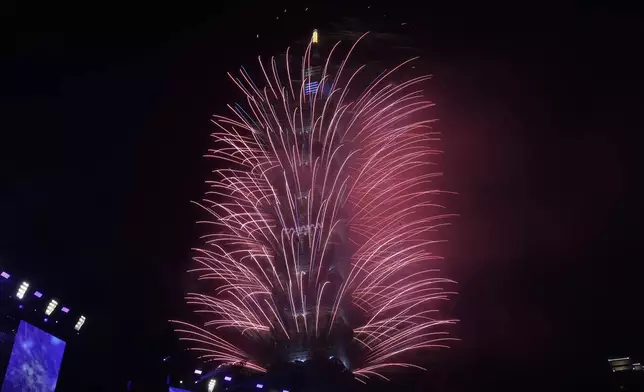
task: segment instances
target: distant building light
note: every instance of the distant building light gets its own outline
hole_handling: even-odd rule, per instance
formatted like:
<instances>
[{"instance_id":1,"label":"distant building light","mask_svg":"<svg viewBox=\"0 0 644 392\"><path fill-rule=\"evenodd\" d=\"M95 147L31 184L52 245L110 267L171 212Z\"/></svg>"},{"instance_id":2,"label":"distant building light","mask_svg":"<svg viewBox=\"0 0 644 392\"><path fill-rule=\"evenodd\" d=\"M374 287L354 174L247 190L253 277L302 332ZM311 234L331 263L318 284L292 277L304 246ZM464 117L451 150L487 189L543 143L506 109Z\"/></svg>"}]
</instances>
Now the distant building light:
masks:
<instances>
[{"instance_id":1,"label":"distant building light","mask_svg":"<svg viewBox=\"0 0 644 392\"><path fill-rule=\"evenodd\" d=\"M18 290L16 295L18 299L23 299L24 296L28 289L29 285L27 282L22 282Z\"/></svg>"},{"instance_id":2,"label":"distant building light","mask_svg":"<svg viewBox=\"0 0 644 392\"><path fill-rule=\"evenodd\" d=\"M211 379L208 384L207 388L208 392L213 392L216 385L216 379Z\"/></svg>"},{"instance_id":3,"label":"distant building light","mask_svg":"<svg viewBox=\"0 0 644 392\"><path fill-rule=\"evenodd\" d=\"M202 370L198 369L195 369L194 372L194 374L199 375L203 374L202 373Z\"/></svg>"},{"instance_id":4,"label":"distant building light","mask_svg":"<svg viewBox=\"0 0 644 392\"><path fill-rule=\"evenodd\" d=\"M62 312L67 313L71 310L70 309L66 307L62 307L61 310Z\"/></svg>"},{"instance_id":5,"label":"distant building light","mask_svg":"<svg viewBox=\"0 0 644 392\"><path fill-rule=\"evenodd\" d=\"M51 315L55 309L57 307L58 303L56 300L52 299L48 305L45 311L46 316L47 315Z\"/></svg>"},{"instance_id":6,"label":"distant building light","mask_svg":"<svg viewBox=\"0 0 644 392\"><path fill-rule=\"evenodd\" d=\"M230 381L233 379L229 376L225 376L224 379L226 381Z\"/></svg>"},{"instance_id":7,"label":"distant building light","mask_svg":"<svg viewBox=\"0 0 644 392\"><path fill-rule=\"evenodd\" d=\"M633 365L631 360L630 357L623 357L619 358L612 358L608 360L613 372L617 372L628 371L633 370Z\"/></svg>"},{"instance_id":8,"label":"distant building light","mask_svg":"<svg viewBox=\"0 0 644 392\"><path fill-rule=\"evenodd\" d=\"M10 276L12 276L8 273L4 271L1 274L0 272L0 276L5 279L9 279Z\"/></svg>"},{"instance_id":9,"label":"distant building light","mask_svg":"<svg viewBox=\"0 0 644 392\"><path fill-rule=\"evenodd\" d=\"M256 388L261 389L262 389L264 385L259 383L257 385L256 383Z\"/></svg>"},{"instance_id":10,"label":"distant building light","mask_svg":"<svg viewBox=\"0 0 644 392\"><path fill-rule=\"evenodd\" d=\"M35 291L34 294L34 296L38 297L36 298L40 298L44 295L41 292L37 291Z\"/></svg>"},{"instance_id":11,"label":"distant building light","mask_svg":"<svg viewBox=\"0 0 644 392\"><path fill-rule=\"evenodd\" d=\"M76 331L80 331L80 330L84 323L86 318L85 317L81 315L78 320L74 328ZM164 360L165 362L165 359Z\"/></svg>"}]
</instances>

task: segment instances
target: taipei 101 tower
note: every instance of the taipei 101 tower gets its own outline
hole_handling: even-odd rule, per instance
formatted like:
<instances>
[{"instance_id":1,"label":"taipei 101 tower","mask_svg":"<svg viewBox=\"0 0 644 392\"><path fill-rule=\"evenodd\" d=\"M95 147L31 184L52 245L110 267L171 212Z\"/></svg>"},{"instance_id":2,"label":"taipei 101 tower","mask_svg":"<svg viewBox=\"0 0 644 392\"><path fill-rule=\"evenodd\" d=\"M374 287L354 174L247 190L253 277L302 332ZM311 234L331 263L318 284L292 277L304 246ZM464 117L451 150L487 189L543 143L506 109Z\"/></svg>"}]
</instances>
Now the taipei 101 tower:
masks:
<instances>
[{"instance_id":1,"label":"taipei 101 tower","mask_svg":"<svg viewBox=\"0 0 644 392\"><path fill-rule=\"evenodd\" d=\"M242 66L238 76L228 75L242 93L242 101L228 106L232 116L214 116L214 145L207 156L220 162L205 198L195 203L205 211L208 231L194 257L197 266L189 272L198 276L198 290L185 296L188 304L196 307L201 321L196 324L173 320L178 334L205 363L221 364L202 378L222 383L249 379L237 385L292 391L338 390L401 368L423 368L408 361L410 351L440 349L453 340L444 328L456 320L441 319L439 303L453 294L442 289L453 281L438 276L441 257L435 254L436 234L450 216L434 199L442 192L435 188L431 159L441 152L432 147L438 137L425 113L434 104L423 97L423 86L430 76L397 79L414 58L384 71L373 62L355 65L356 49L367 33L343 48L339 43L325 45L318 31L314 30L302 55L293 55L290 48L281 56L259 61L260 84Z\"/></svg>"},{"instance_id":2,"label":"taipei 101 tower","mask_svg":"<svg viewBox=\"0 0 644 392\"><path fill-rule=\"evenodd\" d=\"M322 197L325 178L313 176L312 165L340 143L334 140L322 140L312 133L317 112L334 97L329 97L334 68L333 63L325 64L318 31L313 30L309 56L304 58L305 63L300 82L304 92L302 109L304 120L293 137L293 142L301 152L295 173L287 173L299 186L295 199L295 225L283 227L291 236L297 252L295 256L298 267L297 273L309 299L318 296L316 284L323 280L326 293L337 293L345 279L348 272L350 260L348 241L346 211L339 208L335 211L336 221L327 237L323 253L316 236L322 235L320 229L325 224L324 220L329 208ZM283 351L283 358L287 360L302 361L318 356L322 358L340 358L348 366L348 359L345 354L345 345L351 341L352 335L342 304L332 327L326 326L332 333L313 336L296 324L288 326L290 339L274 341ZM297 324L316 325L327 325L331 322L334 296L326 296L318 303L312 301L304 308L295 307L295 314L289 314L290 320L302 320ZM339 149L329 162L327 170L331 177L341 175L342 165L349 149ZM273 295L279 299L285 313L293 313L288 299L279 289ZM288 204L289 193L293 189L281 188L281 204ZM318 271L311 271L311 260L318 264ZM276 177L275 184L282 182Z\"/></svg>"}]
</instances>

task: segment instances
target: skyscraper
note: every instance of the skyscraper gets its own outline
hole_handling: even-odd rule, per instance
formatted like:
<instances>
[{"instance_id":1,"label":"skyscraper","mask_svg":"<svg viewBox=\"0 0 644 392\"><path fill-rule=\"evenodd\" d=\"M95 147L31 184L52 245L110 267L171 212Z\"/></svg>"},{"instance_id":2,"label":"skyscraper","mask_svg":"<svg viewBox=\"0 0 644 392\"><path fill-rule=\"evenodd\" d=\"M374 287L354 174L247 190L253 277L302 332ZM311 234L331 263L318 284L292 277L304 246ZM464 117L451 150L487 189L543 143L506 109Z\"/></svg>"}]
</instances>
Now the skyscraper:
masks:
<instances>
[{"instance_id":1,"label":"skyscraper","mask_svg":"<svg viewBox=\"0 0 644 392\"><path fill-rule=\"evenodd\" d=\"M294 207L296 213L293 226L283 221L282 231L290 234L296 250L293 261L298 267L297 273L301 280L300 284L306 297L314 298L318 295L316 281L328 281L326 289L330 293L337 292L346 278L349 260L347 241L346 212L341 209L335 212L339 219L330 234L323 255L315 246L315 237L320 235L320 225L324 223L319 217L324 214L321 194L324 186L324 178L311 176L311 167L317 159L340 143L321 140L312 134L317 111L334 98L329 95L335 64L325 62L329 49L321 44L322 40L318 31L314 29L308 53L304 57L305 65L302 69L301 84L304 89L301 122L295 126L297 131L290 143L286 144L285 153L292 148L302 152L297 157L299 162L294 173L283 173L291 178L281 182L282 173L278 173L272 184L288 183L299 184ZM327 328L333 333L327 338L320 336L313 337L307 330L307 325L326 325L332 322L333 297L327 297L325 301L311 302L302 308L290 303L283 290L276 287L273 296L282 299L278 305L290 316L288 320L301 320L302 326L294 324L288 326L288 339L275 342L284 348L284 360L303 361L316 357L324 358L335 357L341 358L343 363L348 364L344 346L351 340L351 332L341 305L339 317L333 320L334 326ZM339 150L331 162L330 175L337 175L341 164L346 158L346 151ZM281 188L280 205L289 206L292 189ZM316 262L321 268L312 275L311 261ZM285 336L276 332L273 336ZM284 284L289 280L285 275ZM272 208L282 208L273 204ZM278 216L273 217L280 223ZM283 124L286 130L289 125ZM285 214L289 211L279 211Z\"/></svg>"},{"instance_id":2,"label":"skyscraper","mask_svg":"<svg viewBox=\"0 0 644 392\"><path fill-rule=\"evenodd\" d=\"M438 153L430 144L437 139L429 128L432 120L418 114L434 105L424 98L419 84L430 78L425 75L394 81L389 77L414 59L406 61L385 72L371 67L372 74L363 71L369 67L361 61L354 67L356 42L336 52L338 44L328 47L318 30L313 32L302 56L294 56L288 51L268 62L258 59L264 85L258 86L244 67L238 77L228 74L241 91L246 103L229 105L233 117L215 116L216 131L212 134L217 146L208 154L224 164L217 169L208 196L198 203L212 218L204 221L212 229L194 258L205 290L187 295L188 303L201 307L199 311L210 318L199 326L175 320L183 339L196 343L202 358L275 374L312 372L306 380L329 380L334 373L341 379L380 376L384 368L421 367L395 358L412 350L447 347L443 342L452 340L442 328L456 321L438 318L436 303L453 293L443 291L442 285L454 282L436 275L433 261L441 259L429 249L437 242L432 234L449 215L442 212L442 207L430 199L440 192L429 187L438 174L428 170L431 156Z\"/></svg>"}]
</instances>

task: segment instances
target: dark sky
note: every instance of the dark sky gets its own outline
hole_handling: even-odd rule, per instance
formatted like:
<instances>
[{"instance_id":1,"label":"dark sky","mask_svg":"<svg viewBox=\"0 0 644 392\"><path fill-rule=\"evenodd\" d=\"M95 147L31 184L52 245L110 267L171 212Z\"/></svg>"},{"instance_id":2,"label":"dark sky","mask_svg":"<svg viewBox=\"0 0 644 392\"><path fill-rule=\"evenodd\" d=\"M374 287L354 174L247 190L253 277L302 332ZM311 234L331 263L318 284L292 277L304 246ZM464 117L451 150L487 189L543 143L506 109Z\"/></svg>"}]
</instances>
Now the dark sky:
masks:
<instances>
[{"instance_id":1,"label":"dark sky","mask_svg":"<svg viewBox=\"0 0 644 392\"><path fill-rule=\"evenodd\" d=\"M644 310L636 212L639 175L635 171L641 127L640 25L644 22L634 9L594 4L574 6L536 2L516 7L497 3L411 6L366 2L353 5L289 3L221 5L167 5L145 0L137 3L25 3L4 6L5 14L15 16L15 45L2 52L2 113L0 123L0 265L29 278L88 313L87 335L66 366L78 369L80 380L73 380L68 369L65 383L120 383L133 374L154 374L159 357L173 348L166 319L183 315L182 299L191 247L197 244L199 211L188 202L201 196L212 163L200 158L209 146L210 116L237 98L224 73L242 64L250 67L256 54L273 55L312 30L349 15L370 31L392 32L413 42L434 78L427 93L437 104L438 129L443 133L445 187L460 194L446 203L461 216L447 232L447 269L461 284L452 310L462 321L456 332L463 340L452 351L428 360L435 372L404 379L421 391L429 380L440 390L483 390L530 377L547 385L567 373L566 383L595 383L608 355L643 355Z\"/></svg>"}]
</instances>

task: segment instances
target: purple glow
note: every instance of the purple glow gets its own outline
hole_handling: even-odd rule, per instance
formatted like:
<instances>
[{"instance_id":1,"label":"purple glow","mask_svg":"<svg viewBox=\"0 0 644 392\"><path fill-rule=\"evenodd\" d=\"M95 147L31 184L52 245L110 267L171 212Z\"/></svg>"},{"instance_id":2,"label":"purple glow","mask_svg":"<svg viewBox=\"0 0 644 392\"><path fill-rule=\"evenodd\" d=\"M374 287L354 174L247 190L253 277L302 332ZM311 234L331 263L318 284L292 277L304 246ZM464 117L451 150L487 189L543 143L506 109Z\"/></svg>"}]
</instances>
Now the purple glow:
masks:
<instances>
[{"instance_id":1,"label":"purple glow","mask_svg":"<svg viewBox=\"0 0 644 392\"><path fill-rule=\"evenodd\" d=\"M41 292L37 291L34 292L34 296L35 296L39 298L40 298L44 295Z\"/></svg>"},{"instance_id":2,"label":"purple glow","mask_svg":"<svg viewBox=\"0 0 644 392\"><path fill-rule=\"evenodd\" d=\"M67 313L71 310L70 309L66 307L62 307L61 310L62 312Z\"/></svg>"},{"instance_id":3,"label":"purple glow","mask_svg":"<svg viewBox=\"0 0 644 392\"><path fill-rule=\"evenodd\" d=\"M1 276L6 279L9 279L10 275L10 274L4 271L0 274L0 276Z\"/></svg>"},{"instance_id":4,"label":"purple glow","mask_svg":"<svg viewBox=\"0 0 644 392\"><path fill-rule=\"evenodd\" d=\"M48 318L44 318L44 322L48 322Z\"/></svg>"},{"instance_id":5,"label":"purple glow","mask_svg":"<svg viewBox=\"0 0 644 392\"><path fill-rule=\"evenodd\" d=\"M23 309L24 307L23 303L22 305L21 303L18 307L19 309Z\"/></svg>"},{"instance_id":6,"label":"purple glow","mask_svg":"<svg viewBox=\"0 0 644 392\"><path fill-rule=\"evenodd\" d=\"M256 388L261 389L263 388L263 384L258 384L260 383L256 384Z\"/></svg>"},{"instance_id":7,"label":"purple glow","mask_svg":"<svg viewBox=\"0 0 644 392\"><path fill-rule=\"evenodd\" d=\"M225 376L224 379L226 381L230 381L233 379L229 376Z\"/></svg>"},{"instance_id":8,"label":"purple glow","mask_svg":"<svg viewBox=\"0 0 644 392\"><path fill-rule=\"evenodd\" d=\"M308 95L316 93L316 92L318 88L319 84L317 81L312 81L314 82L307 83L305 87L305 94Z\"/></svg>"},{"instance_id":9,"label":"purple glow","mask_svg":"<svg viewBox=\"0 0 644 392\"><path fill-rule=\"evenodd\" d=\"M21 321L17 331L14 344L2 387L2 392L23 392L27 391L54 392L66 344L65 342L28 323Z\"/></svg>"}]
</instances>

